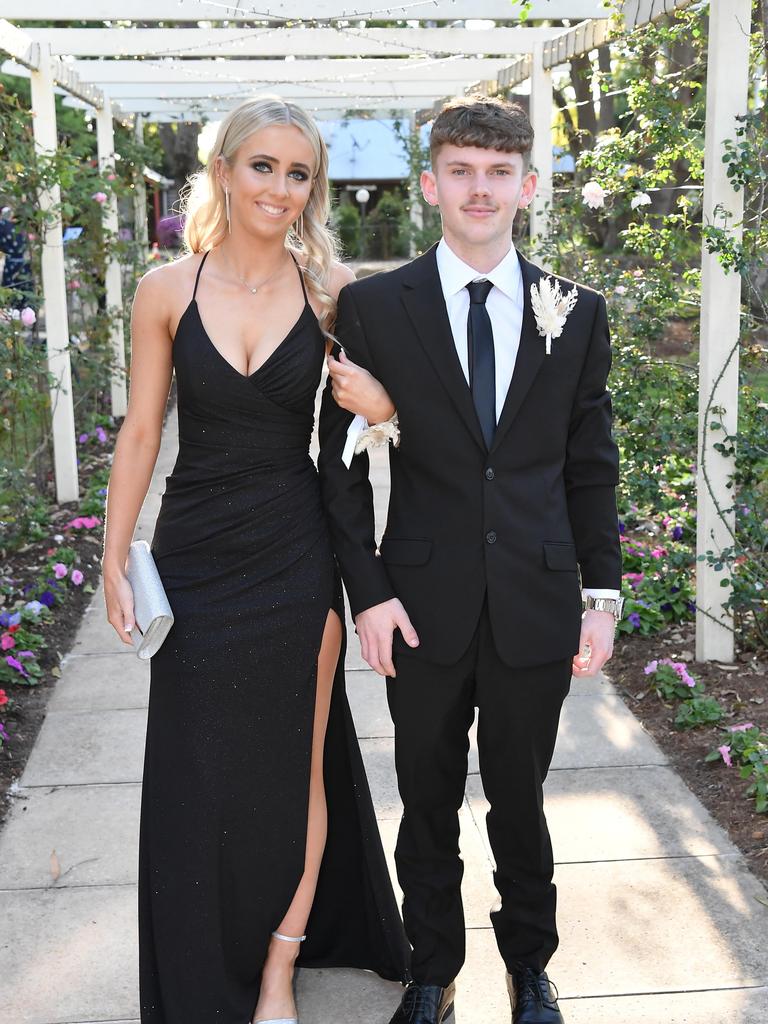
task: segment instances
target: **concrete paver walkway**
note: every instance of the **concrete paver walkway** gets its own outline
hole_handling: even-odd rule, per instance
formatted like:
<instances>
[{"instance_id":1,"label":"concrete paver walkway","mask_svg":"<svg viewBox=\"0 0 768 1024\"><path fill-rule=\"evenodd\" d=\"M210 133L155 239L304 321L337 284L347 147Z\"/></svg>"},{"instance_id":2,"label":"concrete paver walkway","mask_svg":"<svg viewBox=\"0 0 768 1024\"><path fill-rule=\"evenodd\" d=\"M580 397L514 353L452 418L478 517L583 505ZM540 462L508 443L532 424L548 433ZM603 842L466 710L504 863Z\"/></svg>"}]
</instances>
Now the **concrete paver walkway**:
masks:
<instances>
[{"instance_id":1,"label":"concrete paver walkway","mask_svg":"<svg viewBox=\"0 0 768 1024\"><path fill-rule=\"evenodd\" d=\"M678 777L606 680L576 682L566 704L553 768L547 783L547 807L556 857L561 945L550 967L568 1024L758 1024L768 1019L768 897L736 849ZM136 867L139 799L149 670L118 642L105 620L100 592L86 615L55 692L0 842L0 1021L7 1024L134 1024L138 1021L136 926ZM469 956L458 983L458 1024L493 1024L510 1021L502 968L487 913L496 898L484 818L486 809L473 744L466 797L461 814ZM362 663L357 642L350 628L347 684L386 849L391 858L400 810L392 760L392 732L381 680ZM399 999L400 987L356 971L304 971L299 980L301 1024L385 1024ZM149 538L165 478L176 458L173 415L136 535ZM374 478L380 524L385 510L386 455L375 453ZM50 865L54 849L62 874L54 881Z\"/></svg>"}]
</instances>

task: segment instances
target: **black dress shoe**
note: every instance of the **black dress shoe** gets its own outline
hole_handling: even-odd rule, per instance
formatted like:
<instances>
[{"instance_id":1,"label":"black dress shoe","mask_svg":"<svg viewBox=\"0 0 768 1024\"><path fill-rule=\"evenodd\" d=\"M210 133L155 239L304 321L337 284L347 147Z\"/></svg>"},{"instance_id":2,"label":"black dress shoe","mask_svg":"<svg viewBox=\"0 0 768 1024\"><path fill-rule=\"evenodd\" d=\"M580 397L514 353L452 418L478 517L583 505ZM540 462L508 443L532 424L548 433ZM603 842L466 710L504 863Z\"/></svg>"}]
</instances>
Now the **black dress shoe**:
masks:
<instances>
[{"instance_id":1,"label":"black dress shoe","mask_svg":"<svg viewBox=\"0 0 768 1024\"><path fill-rule=\"evenodd\" d=\"M454 1009L455 985L452 983L445 988L435 985L423 985L413 982L406 988L400 1005L391 1020L389 1024L442 1024L453 1017Z\"/></svg>"},{"instance_id":2,"label":"black dress shoe","mask_svg":"<svg viewBox=\"0 0 768 1024\"><path fill-rule=\"evenodd\" d=\"M515 971L513 975L506 974L507 986L512 1008L512 1024L565 1024L557 1003L557 994L550 982L546 972L537 972L529 966Z\"/></svg>"}]
</instances>

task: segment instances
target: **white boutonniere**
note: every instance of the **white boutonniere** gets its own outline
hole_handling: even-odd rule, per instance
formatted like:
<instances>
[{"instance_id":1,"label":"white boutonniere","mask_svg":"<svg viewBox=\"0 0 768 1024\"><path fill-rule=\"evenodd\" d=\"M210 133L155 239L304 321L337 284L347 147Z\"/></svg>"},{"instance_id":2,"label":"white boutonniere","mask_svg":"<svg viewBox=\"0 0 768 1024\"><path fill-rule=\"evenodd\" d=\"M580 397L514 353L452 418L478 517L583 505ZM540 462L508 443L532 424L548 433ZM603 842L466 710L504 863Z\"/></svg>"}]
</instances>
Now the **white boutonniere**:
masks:
<instances>
[{"instance_id":1,"label":"white boutonniere","mask_svg":"<svg viewBox=\"0 0 768 1024\"><path fill-rule=\"evenodd\" d=\"M358 454L369 449L384 446L391 442L394 447L399 447L400 433L397 412L390 419L370 426L360 432L355 443L354 453Z\"/></svg>"},{"instance_id":2,"label":"white boutonniere","mask_svg":"<svg viewBox=\"0 0 768 1024\"><path fill-rule=\"evenodd\" d=\"M546 355L551 355L551 341L561 336L568 316L575 306L578 296L576 285L563 296L559 282L549 277L542 277L537 287L535 283L531 285L531 302L539 334L546 339Z\"/></svg>"}]
</instances>

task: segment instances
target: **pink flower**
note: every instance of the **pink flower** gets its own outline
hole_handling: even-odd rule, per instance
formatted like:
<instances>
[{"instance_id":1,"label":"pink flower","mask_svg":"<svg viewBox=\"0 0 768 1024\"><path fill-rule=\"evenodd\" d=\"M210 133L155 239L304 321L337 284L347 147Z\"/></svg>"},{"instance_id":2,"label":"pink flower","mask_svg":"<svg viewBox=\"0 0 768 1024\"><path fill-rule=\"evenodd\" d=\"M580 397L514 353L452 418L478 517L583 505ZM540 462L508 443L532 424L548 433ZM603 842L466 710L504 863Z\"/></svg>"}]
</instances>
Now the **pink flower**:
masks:
<instances>
[{"instance_id":1,"label":"pink flower","mask_svg":"<svg viewBox=\"0 0 768 1024\"><path fill-rule=\"evenodd\" d=\"M54 564L53 569L56 579L61 579L66 576L68 571L67 566L60 562Z\"/></svg>"},{"instance_id":2,"label":"pink flower","mask_svg":"<svg viewBox=\"0 0 768 1024\"><path fill-rule=\"evenodd\" d=\"M5 690L0 689L0 706L3 706L8 703L9 698L8 697Z\"/></svg>"},{"instance_id":3,"label":"pink flower","mask_svg":"<svg viewBox=\"0 0 768 1024\"><path fill-rule=\"evenodd\" d=\"M16 642L13 636L9 633L4 633L0 641L0 649L4 650L8 650L14 648Z\"/></svg>"},{"instance_id":4,"label":"pink flower","mask_svg":"<svg viewBox=\"0 0 768 1024\"><path fill-rule=\"evenodd\" d=\"M644 669L644 674L648 675L652 674L656 672L658 667L658 660L653 660L647 664Z\"/></svg>"},{"instance_id":5,"label":"pink flower","mask_svg":"<svg viewBox=\"0 0 768 1024\"><path fill-rule=\"evenodd\" d=\"M748 731L750 729L755 728L754 723L750 722L745 722L739 724L728 727L731 733L742 732Z\"/></svg>"},{"instance_id":6,"label":"pink flower","mask_svg":"<svg viewBox=\"0 0 768 1024\"><path fill-rule=\"evenodd\" d=\"M732 767L732 760L730 755L731 749L727 743L717 748L719 753L720 753L724 762L728 767Z\"/></svg>"},{"instance_id":7,"label":"pink flower","mask_svg":"<svg viewBox=\"0 0 768 1024\"><path fill-rule=\"evenodd\" d=\"M34 325L37 319L35 311L30 307L26 307L21 310L20 317L21 321L25 326L30 327Z\"/></svg>"},{"instance_id":8,"label":"pink flower","mask_svg":"<svg viewBox=\"0 0 768 1024\"><path fill-rule=\"evenodd\" d=\"M116 175L113 173L111 173L106 176L107 180L111 182L112 181L116 180Z\"/></svg>"},{"instance_id":9,"label":"pink flower","mask_svg":"<svg viewBox=\"0 0 768 1024\"><path fill-rule=\"evenodd\" d=\"M658 559L668 554L667 549L660 547L652 550L650 555L654 558Z\"/></svg>"},{"instance_id":10,"label":"pink flower","mask_svg":"<svg viewBox=\"0 0 768 1024\"><path fill-rule=\"evenodd\" d=\"M73 569L71 575L71 581L76 587L82 584L84 577L82 572L77 569Z\"/></svg>"},{"instance_id":11,"label":"pink flower","mask_svg":"<svg viewBox=\"0 0 768 1024\"><path fill-rule=\"evenodd\" d=\"M98 191L92 195L92 199L93 199L102 206L107 200L107 196L105 192Z\"/></svg>"},{"instance_id":12,"label":"pink flower","mask_svg":"<svg viewBox=\"0 0 768 1024\"><path fill-rule=\"evenodd\" d=\"M76 290L80 289L81 285L80 280L75 279L69 282L69 286L70 290Z\"/></svg>"}]
</instances>

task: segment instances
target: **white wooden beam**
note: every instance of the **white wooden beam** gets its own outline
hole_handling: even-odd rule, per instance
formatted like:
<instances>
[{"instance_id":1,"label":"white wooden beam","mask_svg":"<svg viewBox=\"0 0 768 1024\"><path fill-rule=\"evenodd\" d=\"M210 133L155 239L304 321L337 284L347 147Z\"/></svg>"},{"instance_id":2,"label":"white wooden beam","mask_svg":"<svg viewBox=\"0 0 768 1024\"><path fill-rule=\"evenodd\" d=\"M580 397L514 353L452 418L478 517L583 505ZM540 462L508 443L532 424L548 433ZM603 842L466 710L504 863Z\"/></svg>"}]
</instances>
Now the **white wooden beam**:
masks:
<instances>
[{"instance_id":1,"label":"white wooden beam","mask_svg":"<svg viewBox=\"0 0 768 1024\"><path fill-rule=\"evenodd\" d=\"M221 119L239 103L252 94L241 91L235 96L193 99L179 98L167 101L152 99L130 99L121 101L121 108L125 114L143 114L150 120L157 120L157 116L171 116L175 120L185 120L196 121ZM297 103L312 114L325 111L336 111L341 117L350 110L375 112L398 111L419 111L432 106L432 96L418 95L395 96L386 92L378 96L357 97L351 94L327 96L318 95L287 97L282 89L280 95ZM80 101L66 98L63 105L85 109L89 108Z\"/></svg>"},{"instance_id":2,"label":"white wooden beam","mask_svg":"<svg viewBox=\"0 0 768 1024\"><path fill-rule=\"evenodd\" d=\"M718 553L733 544L735 522L734 513L722 511L735 505L734 491L727 486L734 469L734 459L715 450L714 445L724 439L723 430L711 430L711 423L721 423L729 436L738 432L738 382L741 287L740 274L725 272L715 254L709 254L704 246L702 258L702 286L699 394L699 442L697 488L697 556L709 550ZM734 140L738 117L747 114L751 0L712 0L709 17L703 215L704 223L723 224L723 213L730 215L727 225L740 242L743 213L743 191L734 191L722 161L725 139ZM718 572L704 562L697 562L696 660L734 661L733 616L721 606L731 595L731 587L722 585L728 578L727 570Z\"/></svg>"},{"instance_id":3,"label":"white wooden beam","mask_svg":"<svg viewBox=\"0 0 768 1024\"><path fill-rule=\"evenodd\" d=\"M34 20L59 21L117 21L129 18L140 22L219 21L237 22L272 19L276 22L368 19L386 16L392 19L408 19L451 22L464 19L489 19L518 22L520 12L507 0L376 0L293 0L290 4L264 0L220 0L201 0L130 0L72 0L64 5L58 0L3 0L4 15L14 21ZM530 17L534 19L590 18L604 16L603 0L533 0Z\"/></svg>"},{"instance_id":4,"label":"white wooden beam","mask_svg":"<svg viewBox=\"0 0 768 1024\"><path fill-rule=\"evenodd\" d=\"M38 68L41 57L41 44L4 18L0 18L0 52L9 53L25 72L25 76ZM59 85L69 93L97 108L101 106L103 99L101 92L91 84L81 81L70 64L63 62L57 57L52 57L46 43L46 71L50 70L54 83Z\"/></svg>"},{"instance_id":5,"label":"white wooden beam","mask_svg":"<svg viewBox=\"0 0 768 1024\"><path fill-rule=\"evenodd\" d=\"M114 256L107 264L105 278L105 299L108 314L112 317L111 338L113 358L113 370L111 378L111 410L114 417L123 417L127 409L127 394L125 369L126 363L122 313L123 307L120 263ZM98 160L101 173L114 173L115 158L113 121L110 102L107 98L103 107L96 115ZM105 231L113 240L117 238L119 226L116 199L113 192L102 208L102 224Z\"/></svg>"},{"instance_id":6,"label":"white wooden beam","mask_svg":"<svg viewBox=\"0 0 768 1024\"><path fill-rule=\"evenodd\" d=\"M552 198L553 159L552 134L553 97L552 71L543 67L543 45L538 43L532 56L532 70L530 116L534 132L534 140L532 156L532 166L537 174L537 189L530 211L529 231L532 240L546 236L548 232L548 221Z\"/></svg>"},{"instance_id":7,"label":"white wooden beam","mask_svg":"<svg viewBox=\"0 0 768 1024\"><path fill-rule=\"evenodd\" d=\"M54 467L57 501L61 503L78 501L79 493L71 370L69 354L69 336L59 186L55 186L39 196L41 210L50 215L44 230L41 262L48 369L51 375L50 397L52 421ZM41 45L37 57L36 66L31 75L31 90L35 149L41 154L53 154L58 147L52 60L46 46Z\"/></svg>"},{"instance_id":8,"label":"white wooden beam","mask_svg":"<svg viewBox=\"0 0 768 1024\"><path fill-rule=\"evenodd\" d=\"M233 56L238 57L276 57L290 55L298 57L393 57L419 53L500 56L530 52L534 43L546 40L563 32L562 28L536 27L502 28L474 30L463 28L366 28L349 27L341 31L332 28L306 29L276 28L205 29L185 28L148 28L26 29L27 35L34 40L48 42L54 54L82 57L176 56L190 58Z\"/></svg>"},{"instance_id":9,"label":"white wooden beam","mask_svg":"<svg viewBox=\"0 0 768 1024\"><path fill-rule=\"evenodd\" d=\"M134 211L134 242L141 248L141 252L146 255L149 246L147 212L147 198L146 183L141 168L137 168L134 183L133 203ZM134 129L135 138L139 145L144 145L144 118L140 113L135 116Z\"/></svg>"},{"instance_id":10,"label":"white wooden beam","mask_svg":"<svg viewBox=\"0 0 768 1024\"><path fill-rule=\"evenodd\" d=\"M343 82L391 81L396 82L424 81L428 84L459 80L465 83L472 80L494 78L508 62L508 57L482 58L455 56L444 58L406 57L397 58L349 59L345 58L284 60L263 60L238 59L222 60L181 60L172 58L135 60L76 60L67 65L86 82L101 85L144 82L158 85L188 82L244 84L248 83Z\"/></svg>"}]
</instances>

